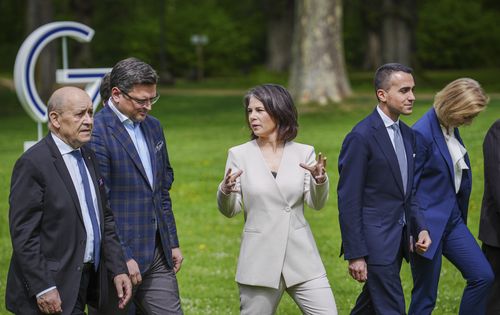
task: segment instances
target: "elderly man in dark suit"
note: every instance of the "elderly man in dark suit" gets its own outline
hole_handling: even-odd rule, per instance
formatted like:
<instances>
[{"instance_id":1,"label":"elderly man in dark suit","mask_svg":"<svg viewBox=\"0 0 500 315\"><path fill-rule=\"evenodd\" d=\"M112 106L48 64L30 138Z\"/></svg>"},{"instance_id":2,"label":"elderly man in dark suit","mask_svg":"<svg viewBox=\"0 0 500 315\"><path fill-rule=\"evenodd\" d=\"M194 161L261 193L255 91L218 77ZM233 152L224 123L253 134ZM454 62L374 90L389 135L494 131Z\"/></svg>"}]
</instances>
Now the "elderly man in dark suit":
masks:
<instances>
[{"instance_id":1,"label":"elderly man in dark suit","mask_svg":"<svg viewBox=\"0 0 500 315\"><path fill-rule=\"evenodd\" d=\"M95 150L104 179L109 198L117 223L121 244L126 256L129 273L133 284L135 285L133 298L135 306L145 314L182 314L176 272L180 269L183 258L180 250L169 191L173 181L173 173L167 154L167 145L160 122L148 114L152 107L159 97L156 88L158 76L151 66L135 58L128 58L117 63L113 68L110 76L111 98L103 109L96 114L91 146Z\"/></svg>"},{"instance_id":2,"label":"elderly man in dark suit","mask_svg":"<svg viewBox=\"0 0 500 315\"><path fill-rule=\"evenodd\" d=\"M113 278L116 290L108 288L119 300L116 306L122 309L131 297L132 289L123 253L118 240L113 215L108 207L103 183L94 153L81 146L90 140L93 121L91 100L83 90L73 87L64 87L54 92L48 103L49 134L20 157L14 167L11 184L9 220L13 251L7 283L6 294L6 308L17 314L61 314L83 314L87 303L103 306L107 304L108 287L107 276L109 271Z\"/></svg>"},{"instance_id":3,"label":"elderly man in dark suit","mask_svg":"<svg viewBox=\"0 0 500 315\"><path fill-rule=\"evenodd\" d=\"M405 314L405 302L399 274L403 256L408 257L408 252L414 246L418 252L425 252L430 243L430 238L418 208L415 204L412 192L414 148L415 143L412 130L400 120L398 116L411 114L415 98L413 92L415 86L411 69L399 64L385 64L378 69L375 76L375 91L379 104L371 114L355 126L345 139L339 157L338 207L344 254L345 259L349 261L349 273L356 280L365 284L351 314L373 314L394 315Z\"/></svg>"},{"instance_id":4,"label":"elderly man in dark suit","mask_svg":"<svg viewBox=\"0 0 500 315\"><path fill-rule=\"evenodd\" d=\"M479 231L479 239L483 242L482 247L484 254L490 263L495 274L495 278L487 305L486 314L491 315L496 314L500 314L500 221L500 145L500 120L497 120L490 128L485 137L483 144L484 166L484 190Z\"/></svg>"}]
</instances>

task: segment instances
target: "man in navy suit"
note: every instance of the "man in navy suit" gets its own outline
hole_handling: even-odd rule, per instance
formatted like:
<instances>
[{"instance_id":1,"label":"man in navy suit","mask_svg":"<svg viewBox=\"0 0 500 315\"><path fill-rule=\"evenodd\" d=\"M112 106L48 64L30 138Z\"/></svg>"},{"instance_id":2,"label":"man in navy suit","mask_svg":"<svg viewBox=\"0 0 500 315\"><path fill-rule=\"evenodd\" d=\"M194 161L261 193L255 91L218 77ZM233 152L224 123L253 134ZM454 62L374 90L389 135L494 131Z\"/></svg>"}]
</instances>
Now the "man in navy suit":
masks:
<instances>
[{"instance_id":1,"label":"man in navy suit","mask_svg":"<svg viewBox=\"0 0 500 315\"><path fill-rule=\"evenodd\" d=\"M117 63L113 68L110 75L111 96L105 107L95 115L95 126L92 134L91 145L97 156L116 221L122 247L126 257L128 269L134 288L134 304L143 314L182 314L176 272L180 269L183 258L180 249L169 191L173 181L173 172L169 162L163 128L158 120L148 115L153 105L159 98L156 87L158 76L151 66L135 58L128 58ZM115 310L114 314L120 314L120 310Z\"/></svg>"},{"instance_id":2,"label":"man in navy suit","mask_svg":"<svg viewBox=\"0 0 500 315\"><path fill-rule=\"evenodd\" d=\"M408 252L415 249L419 253L425 252L431 242L422 217L413 197L412 186L413 179L414 137L412 130L400 120L398 116L411 114L415 98L413 92L415 86L411 68L395 63L382 65L376 72L374 82L378 105L372 113L356 125L344 140L339 159L338 207L344 257L349 263L349 273L355 280L365 283L351 314L405 314L405 302L399 274L403 256L408 260Z\"/></svg>"}]
</instances>

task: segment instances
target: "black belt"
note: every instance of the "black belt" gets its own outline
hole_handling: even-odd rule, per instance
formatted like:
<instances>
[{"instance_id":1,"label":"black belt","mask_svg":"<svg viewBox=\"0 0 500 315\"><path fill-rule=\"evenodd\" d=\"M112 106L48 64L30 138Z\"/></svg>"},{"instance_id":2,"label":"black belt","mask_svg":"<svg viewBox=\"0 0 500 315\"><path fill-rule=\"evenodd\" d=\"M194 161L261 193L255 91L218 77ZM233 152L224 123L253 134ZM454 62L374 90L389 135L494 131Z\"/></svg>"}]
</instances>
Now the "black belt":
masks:
<instances>
[{"instance_id":1,"label":"black belt","mask_svg":"<svg viewBox=\"0 0 500 315\"><path fill-rule=\"evenodd\" d=\"M94 264L91 262L87 263L84 263L83 265L83 269L82 267L83 272L88 272L94 269Z\"/></svg>"}]
</instances>

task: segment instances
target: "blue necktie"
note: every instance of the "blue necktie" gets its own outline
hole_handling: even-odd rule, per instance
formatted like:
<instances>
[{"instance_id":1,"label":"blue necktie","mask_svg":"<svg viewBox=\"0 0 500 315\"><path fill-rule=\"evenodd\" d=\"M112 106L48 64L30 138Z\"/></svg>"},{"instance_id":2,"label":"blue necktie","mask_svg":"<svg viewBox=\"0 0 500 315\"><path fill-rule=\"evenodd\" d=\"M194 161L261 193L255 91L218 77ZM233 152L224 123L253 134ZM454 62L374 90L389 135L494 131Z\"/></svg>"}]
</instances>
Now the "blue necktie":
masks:
<instances>
[{"instance_id":1,"label":"blue necktie","mask_svg":"<svg viewBox=\"0 0 500 315\"><path fill-rule=\"evenodd\" d=\"M94 237L93 241L94 249L94 267L97 272L99 264L100 256L100 231L98 223L95 209L93 201L89 182L87 174L82 155L80 150L75 150L70 153L77 159L79 171L83 182L85 198L89 214L91 220Z\"/></svg>"},{"instance_id":2,"label":"blue necktie","mask_svg":"<svg viewBox=\"0 0 500 315\"><path fill-rule=\"evenodd\" d=\"M391 127L394 131L394 145L402 178L403 185L404 191L406 194L407 184L407 176L408 178L407 163L405 149L402 137L398 123L394 123Z\"/></svg>"}]
</instances>

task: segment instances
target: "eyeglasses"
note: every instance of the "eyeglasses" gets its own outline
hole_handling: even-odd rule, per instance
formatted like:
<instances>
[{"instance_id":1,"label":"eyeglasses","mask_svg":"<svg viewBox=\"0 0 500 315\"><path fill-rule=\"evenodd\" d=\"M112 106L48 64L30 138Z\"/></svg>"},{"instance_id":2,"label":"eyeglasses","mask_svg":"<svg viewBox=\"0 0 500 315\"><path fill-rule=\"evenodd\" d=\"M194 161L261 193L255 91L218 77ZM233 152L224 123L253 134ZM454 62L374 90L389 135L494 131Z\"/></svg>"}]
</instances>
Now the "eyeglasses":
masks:
<instances>
[{"instance_id":1,"label":"eyeglasses","mask_svg":"<svg viewBox=\"0 0 500 315\"><path fill-rule=\"evenodd\" d=\"M159 100L160 96L159 94L158 94L152 98L142 99L138 99L129 95L129 94L120 89L120 92L124 95L129 99L133 101L137 104L141 106L152 105L156 103Z\"/></svg>"}]
</instances>

